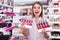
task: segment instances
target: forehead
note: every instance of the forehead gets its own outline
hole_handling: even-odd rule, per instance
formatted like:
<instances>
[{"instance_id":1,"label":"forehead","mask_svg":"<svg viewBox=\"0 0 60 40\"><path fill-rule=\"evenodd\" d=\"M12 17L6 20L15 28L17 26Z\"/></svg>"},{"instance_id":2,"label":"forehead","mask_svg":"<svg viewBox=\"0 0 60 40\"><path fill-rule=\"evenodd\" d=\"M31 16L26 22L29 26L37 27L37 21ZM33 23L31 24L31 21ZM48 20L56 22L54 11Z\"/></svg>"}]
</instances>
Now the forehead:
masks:
<instances>
[{"instance_id":1,"label":"forehead","mask_svg":"<svg viewBox=\"0 0 60 40\"><path fill-rule=\"evenodd\" d=\"M42 7L41 6L41 5L37 3L33 5L37 7L38 6Z\"/></svg>"}]
</instances>

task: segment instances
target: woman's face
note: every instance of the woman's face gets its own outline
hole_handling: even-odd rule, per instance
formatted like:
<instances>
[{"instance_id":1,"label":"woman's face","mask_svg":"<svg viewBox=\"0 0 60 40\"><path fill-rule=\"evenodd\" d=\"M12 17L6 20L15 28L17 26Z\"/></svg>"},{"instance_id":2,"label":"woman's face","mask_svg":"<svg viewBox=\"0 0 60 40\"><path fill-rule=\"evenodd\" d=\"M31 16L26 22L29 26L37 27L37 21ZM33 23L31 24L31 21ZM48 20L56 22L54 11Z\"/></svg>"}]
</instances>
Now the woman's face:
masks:
<instances>
[{"instance_id":1,"label":"woman's face","mask_svg":"<svg viewBox=\"0 0 60 40\"><path fill-rule=\"evenodd\" d=\"M39 16L40 15L42 10L41 11L41 6L40 5L36 3L33 7L33 12L35 16Z\"/></svg>"}]
</instances>

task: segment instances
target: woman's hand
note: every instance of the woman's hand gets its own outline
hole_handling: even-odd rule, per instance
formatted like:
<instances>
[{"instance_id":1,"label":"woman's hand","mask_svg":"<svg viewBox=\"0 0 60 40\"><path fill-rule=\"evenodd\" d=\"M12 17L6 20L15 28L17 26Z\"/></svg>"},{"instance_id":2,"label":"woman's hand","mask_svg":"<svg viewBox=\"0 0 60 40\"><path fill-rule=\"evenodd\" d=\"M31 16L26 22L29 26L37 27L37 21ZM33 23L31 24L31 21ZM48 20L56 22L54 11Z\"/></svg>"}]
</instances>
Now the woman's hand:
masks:
<instances>
[{"instance_id":1,"label":"woman's hand","mask_svg":"<svg viewBox=\"0 0 60 40\"><path fill-rule=\"evenodd\" d=\"M22 34L25 36L28 36L29 34L29 29L25 28L25 26L21 26L20 29L22 30Z\"/></svg>"},{"instance_id":2,"label":"woman's hand","mask_svg":"<svg viewBox=\"0 0 60 40\"><path fill-rule=\"evenodd\" d=\"M49 36L46 30L44 29L43 28L42 32L45 38L48 39L49 37Z\"/></svg>"}]
</instances>

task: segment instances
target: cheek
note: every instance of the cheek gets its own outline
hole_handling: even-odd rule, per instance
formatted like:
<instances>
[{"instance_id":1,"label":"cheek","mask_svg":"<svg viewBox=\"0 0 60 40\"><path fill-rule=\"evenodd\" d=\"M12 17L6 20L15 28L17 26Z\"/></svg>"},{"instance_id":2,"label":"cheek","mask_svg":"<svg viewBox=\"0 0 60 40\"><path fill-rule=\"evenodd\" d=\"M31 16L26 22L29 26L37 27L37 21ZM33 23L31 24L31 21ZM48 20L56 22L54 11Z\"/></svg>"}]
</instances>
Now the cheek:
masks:
<instances>
[{"instance_id":1,"label":"cheek","mask_svg":"<svg viewBox=\"0 0 60 40\"><path fill-rule=\"evenodd\" d=\"M33 9L33 11L34 13L36 9Z\"/></svg>"},{"instance_id":2,"label":"cheek","mask_svg":"<svg viewBox=\"0 0 60 40\"><path fill-rule=\"evenodd\" d=\"M39 9L39 13L41 13L42 9Z\"/></svg>"},{"instance_id":3,"label":"cheek","mask_svg":"<svg viewBox=\"0 0 60 40\"><path fill-rule=\"evenodd\" d=\"M33 9L33 13L35 13L35 9Z\"/></svg>"}]
</instances>

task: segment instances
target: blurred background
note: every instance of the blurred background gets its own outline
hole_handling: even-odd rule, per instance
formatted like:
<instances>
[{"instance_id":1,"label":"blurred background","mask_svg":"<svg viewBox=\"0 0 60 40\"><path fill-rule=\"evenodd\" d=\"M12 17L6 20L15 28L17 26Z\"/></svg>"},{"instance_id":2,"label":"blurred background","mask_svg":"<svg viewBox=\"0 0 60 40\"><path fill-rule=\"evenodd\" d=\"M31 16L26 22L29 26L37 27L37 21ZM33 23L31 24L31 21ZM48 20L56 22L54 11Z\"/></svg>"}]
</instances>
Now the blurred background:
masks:
<instances>
[{"instance_id":1,"label":"blurred background","mask_svg":"<svg viewBox=\"0 0 60 40\"><path fill-rule=\"evenodd\" d=\"M44 12L44 16L45 18L48 18L49 22L50 22L50 25L52 29L51 29L51 37L49 38L49 40L60 40L60 0L0 0L0 40L14 40L15 38L16 40L20 40L24 38L23 34L20 33L21 30L20 31L19 24L20 24L20 21L19 20L21 16L31 16L32 15L32 4L38 1L38 2L41 2L43 4L43 8L44 10L43 11ZM5 29L6 29L6 27L18 26L12 30L9 30L10 31L5 33ZM29 18L29 17L28 17ZM17 30L17 31L16 30ZM9 38L8 38L9 37ZM8 38L8 39L7 38Z\"/></svg>"}]
</instances>

